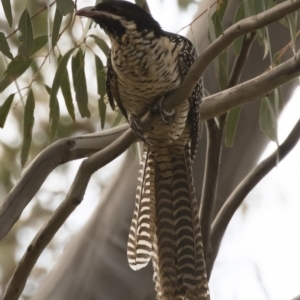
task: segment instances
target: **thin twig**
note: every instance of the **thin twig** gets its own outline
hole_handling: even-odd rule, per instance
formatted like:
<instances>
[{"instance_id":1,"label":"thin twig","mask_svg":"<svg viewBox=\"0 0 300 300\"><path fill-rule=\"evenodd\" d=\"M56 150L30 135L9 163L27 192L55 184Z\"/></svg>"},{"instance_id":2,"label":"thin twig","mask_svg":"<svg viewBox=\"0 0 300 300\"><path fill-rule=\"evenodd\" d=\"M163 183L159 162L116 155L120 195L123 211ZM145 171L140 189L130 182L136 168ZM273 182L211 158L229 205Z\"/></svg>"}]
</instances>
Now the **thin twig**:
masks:
<instances>
[{"instance_id":1,"label":"thin twig","mask_svg":"<svg viewBox=\"0 0 300 300\"><path fill-rule=\"evenodd\" d=\"M277 165L278 161L282 161L291 150L295 147L298 142L300 138L300 119L296 124L291 132L284 142L280 145L276 151L263 161L248 174L241 182L232 193L226 201L219 212L214 221L212 225L211 232L211 244L212 246L211 265L213 265L217 255L221 241L229 223L237 209L251 190Z\"/></svg>"}]
</instances>

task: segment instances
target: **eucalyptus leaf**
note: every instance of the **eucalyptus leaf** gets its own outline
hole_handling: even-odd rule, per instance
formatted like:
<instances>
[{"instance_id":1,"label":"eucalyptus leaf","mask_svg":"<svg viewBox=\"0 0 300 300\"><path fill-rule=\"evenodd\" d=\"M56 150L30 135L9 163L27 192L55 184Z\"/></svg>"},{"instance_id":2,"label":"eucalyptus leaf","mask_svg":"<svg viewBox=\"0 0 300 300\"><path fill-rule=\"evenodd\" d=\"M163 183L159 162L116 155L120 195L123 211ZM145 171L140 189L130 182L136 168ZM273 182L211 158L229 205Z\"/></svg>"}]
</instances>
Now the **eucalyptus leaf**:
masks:
<instances>
[{"instance_id":1,"label":"eucalyptus leaf","mask_svg":"<svg viewBox=\"0 0 300 300\"><path fill-rule=\"evenodd\" d=\"M236 132L240 115L242 107L243 106L241 106L233 109L228 112L226 121L225 132L225 146L228 147L232 147L233 145L236 134Z\"/></svg>"},{"instance_id":2,"label":"eucalyptus leaf","mask_svg":"<svg viewBox=\"0 0 300 300\"><path fill-rule=\"evenodd\" d=\"M6 56L10 59L13 59L13 56L11 52L10 53L10 49L6 38L5 37L4 33L2 32L0 32L0 51Z\"/></svg>"},{"instance_id":3,"label":"eucalyptus leaf","mask_svg":"<svg viewBox=\"0 0 300 300\"><path fill-rule=\"evenodd\" d=\"M90 35L90 37L92 37L95 41L95 42L105 55L107 56L109 51L109 48L106 42L102 39L95 35Z\"/></svg>"},{"instance_id":4,"label":"eucalyptus leaf","mask_svg":"<svg viewBox=\"0 0 300 300\"><path fill-rule=\"evenodd\" d=\"M28 93L28 96L25 105L24 113L23 128L23 142L21 152L21 166L24 167L28 157L31 144L32 140L32 130L34 123L34 113L35 105L34 96L32 90L30 89Z\"/></svg>"},{"instance_id":5,"label":"eucalyptus leaf","mask_svg":"<svg viewBox=\"0 0 300 300\"><path fill-rule=\"evenodd\" d=\"M27 9L25 9L21 16L19 23L18 28L21 33L21 37L20 35L19 40L21 43L18 49L18 54L21 56L30 56L32 53L34 48L33 45L33 30L30 16Z\"/></svg>"},{"instance_id":6,"label":"eucalyptus leaf","mask_svg":"<svg viewBox=\"0 0 300 300\"><path fill-rule=\"evenodd\" d=\"M64 16L70 13L73 13L74 7L74 2L71 0L56 0L57 8L61 13Z\"/></svg>"},{"instance_id":7,"label":"eucalyptus leaf","mask_svg":"<svg viewBox=\"0 0 300 300\"><path fill-rule=\"evenodd\" d=\"M234 41L233 46L234 52L236 57L238 57L240 54L242 48L244 36L240 36ZM245 18L244 2L242 1L239 6L235 14L234 19L234 23L236 23L241 20Z\"/></svg>"},{"instance_id":8,"label":"eucalyptus leaf","mask_svg":"<svg viewBox=\"0 0 300 300\"><path fill-rule=\"evenodd\" d=\"M67 70L66 70L63 76L62 82L61 85L61 89L65 102L68 112L73 121L75 121L75 110L74 106L73 101L70 84L69 75Z\"/></svg>"},{"instance_id":9,"label":"eucalyptus leaf","mask_svg":"<svg viewBox=\"0 0 300 300\"><path fill-rule=\"evenodd\" d=\"M33 50L32 54L36 53L37 52L41 49L47 44L48 40L48 36L46 35L41 35L43 36L38 36L34 38L33 45Z\"/></svg>"},{"instance_id":10,"label":"eucalyptus leaf","mask_svg":"<svg viewBox=\"0 0 300 300\"><path fill-rule=\"evenodd\" d=\"M100 96L102 97L98 100L98 107L100 119L101 124L101 128L103 129L105 125L106 113L107 106L106 105L104 101L104 96Z\"/></svg>"},{"instance_id":11,"label":"eucalyptus leaf","mask_svg":"<svg viewBox=\"0 0 300 300\"><path fill-rule=\"evenodd\" d=\"M8 97L0 107L0 127L3 128L8 114L12 103L14 98L15 94L12 94L8 96Z\"/></svg>"},{"instance_id":12,"label":"eucalyptus leaf","mask_svg":"<svg viewBox=\"0 0 300 300\"><path fill-rule=\"evenodd\" d=\"M50 107L49 117L50 127L50 142L52 142L53 141L55 137L57 132L60 115L59 103L57 98L56 96L53 102L52 100L52 104ZM49 95L51 95L51 89L49 86L45 85L44 85Z\"/></svg>"},{"instance_id":13,"label":"eucalyptus leaf","mask_svg":"<svg viewBox=\"0 0 300 300\"><path fill-rule=\"evenodd\" d=\"M11 4L10 0L1 0L5 16L10 27L12 26L12 13Z\"/></svg>"},{"instance_id":14,"label":"eucalyptus leaf","mask_svg":"<svg viewBox=\"0 0 300 300\"><path fill-rule=\"evenodd\" d=\"M54 78L51 90L50 97L50 101L49 106L50 104L50 109L54 107L56 101L56 97L59 89L62 83L63 79L65 73L67 68L67 64L70 57L74 50L74 48L72 48L62 57L58 65Z\"/></svg>"},{"instance_id":15,"label":"eucalyptus leaf","mask_svg":"<svg viewBox=\"0 0 300 300\"><path fill-rule=\"evenodd\" d=\"M17 56L10 62L4 74L4 78L0 81L0 93L4 91L11 83L25 72L31 64L33 59L20 56Z\"/></svg>"},{"instance_id":16,"label":"eucalyptus leaf","mask_svg":"<svg viewBox=\"0 0 300 300\"><path fill-rule=\"evenodd\" d=\"M82 117L87 117L89 118L91 114L88 108L88 97L86 80L84 68L84 56L83 52L80 48L76 55L72 59L72 71L74 87L76 96L76 100L79 111Z\"/></svg>"},{"instance_id":17,"label":"eucalyptus leaf","mask_svg":"<svg viewBox=\"0 0 300 300\"><path fill-rule=\"evenodd\" d=\"M63 16L62 15L60 10L58 9L56 9L54 19L52 34L52 47L54 48L56 46L59 36L59 32L62 21Z\"/></svg>"}]
</instances>

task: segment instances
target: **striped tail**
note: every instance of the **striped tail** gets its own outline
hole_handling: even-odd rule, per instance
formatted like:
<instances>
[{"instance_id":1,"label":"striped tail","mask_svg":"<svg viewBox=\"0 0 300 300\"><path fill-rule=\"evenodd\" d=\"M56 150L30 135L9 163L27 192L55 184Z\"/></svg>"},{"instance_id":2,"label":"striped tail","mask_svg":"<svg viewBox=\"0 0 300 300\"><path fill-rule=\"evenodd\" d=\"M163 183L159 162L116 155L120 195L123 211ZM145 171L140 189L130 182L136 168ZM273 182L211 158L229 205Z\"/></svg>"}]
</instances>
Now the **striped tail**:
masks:
<instances>
[{"instance_id":1,"label":"striped tail","mask_svg":"<svg viewBox=\"0 0 300 300\"><path fill-rule=\"evenodd\" d=\"M154 159L147 146L144 146L142 159L140 165L136 197L135 207L128 240L127 253L128 260L130 267L134 270L138 270L146 266L151 258L152 250L152 244L154 239L155 229L155 209L154 186Z\"/></svg>"},{"instance_id":2,"label":"striped tail","mask_svg":"<svg viewBox=\"0 0 300 300\"><path fill-rule=\"evenodd\" d=\"M157 239L157 247L154 247L153 264L156 283L156 289L158 293L158 299L163 300L173 300L177 299L194 300L206 300L210 299L207 281L203 251L201 232L192 174L190 148L186 146L182 155L176 154L170 150L169 155L155 155L156 168L155 177L156 213Z\"/></svg>"},{"instance_id":3,"label":"striped tail","mask_svg":"<svg viewBox=\"0 0 300 300\"><path fill-rule=\"evenodd\" d=\"M147 265L152 256L155 286L157 293L157 299L162 300L210 300L206 275L199 219L192 174L190 149L187 145L180 154L170 148L158 148L150 150L145 146L140 167L136 199L135 208L129 235L127 253L129 263L132 269L137 270Z\"/></svg>"}]
</instances>

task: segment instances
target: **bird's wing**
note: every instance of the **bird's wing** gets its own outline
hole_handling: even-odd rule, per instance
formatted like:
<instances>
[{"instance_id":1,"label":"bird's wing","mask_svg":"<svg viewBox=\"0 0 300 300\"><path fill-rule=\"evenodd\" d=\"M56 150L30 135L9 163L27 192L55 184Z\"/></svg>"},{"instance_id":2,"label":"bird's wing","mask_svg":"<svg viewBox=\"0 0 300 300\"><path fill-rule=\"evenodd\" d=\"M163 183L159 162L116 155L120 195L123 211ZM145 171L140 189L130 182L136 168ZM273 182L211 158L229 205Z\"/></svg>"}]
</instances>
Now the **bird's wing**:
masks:
<instances>
[{"instance_id":1,"label":"bird's wing","mask_svg":"<svg viewBox=\"0 0 300 300\"><path fill-rule=\"evenodd\" d=\"M124 115L127 120L127 113L123 105L119 95L118 86L118 81L117 76L113 68L111 60L111 51L109 51L107 58L107 70L106 89L109 103L113 111L115 111L116 107L116 103L119 108L121 112Z\"/></svg>"}]
</instances>

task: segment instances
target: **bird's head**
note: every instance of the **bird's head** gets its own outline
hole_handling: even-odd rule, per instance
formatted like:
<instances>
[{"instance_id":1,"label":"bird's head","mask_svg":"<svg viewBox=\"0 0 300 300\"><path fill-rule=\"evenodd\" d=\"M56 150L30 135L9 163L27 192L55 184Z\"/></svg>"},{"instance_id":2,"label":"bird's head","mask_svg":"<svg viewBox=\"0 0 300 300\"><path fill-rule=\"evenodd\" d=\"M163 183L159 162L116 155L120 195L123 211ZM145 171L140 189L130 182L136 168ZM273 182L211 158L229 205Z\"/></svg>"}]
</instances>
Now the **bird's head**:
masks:
<instances>
[{"instance_id":1,"label":"bird's head","mask_svg":"<svg viewBox=\"0 0 300 300\"><path fill-rule=\"evenodd\" d=\"M147 32L153 31L155 35L159 35L161 31L160 25L154 20L150 14L137 5L131 3L126 1L118 0L112 0L110 1L102 2L93 7L86 7L81 9L76 12L76 15L91 18L95 23L99 24L102 29L110 36L116 38L121 37L129 30L136 30L140 32L146 31Z\"/></svg>"}]
</instances>

